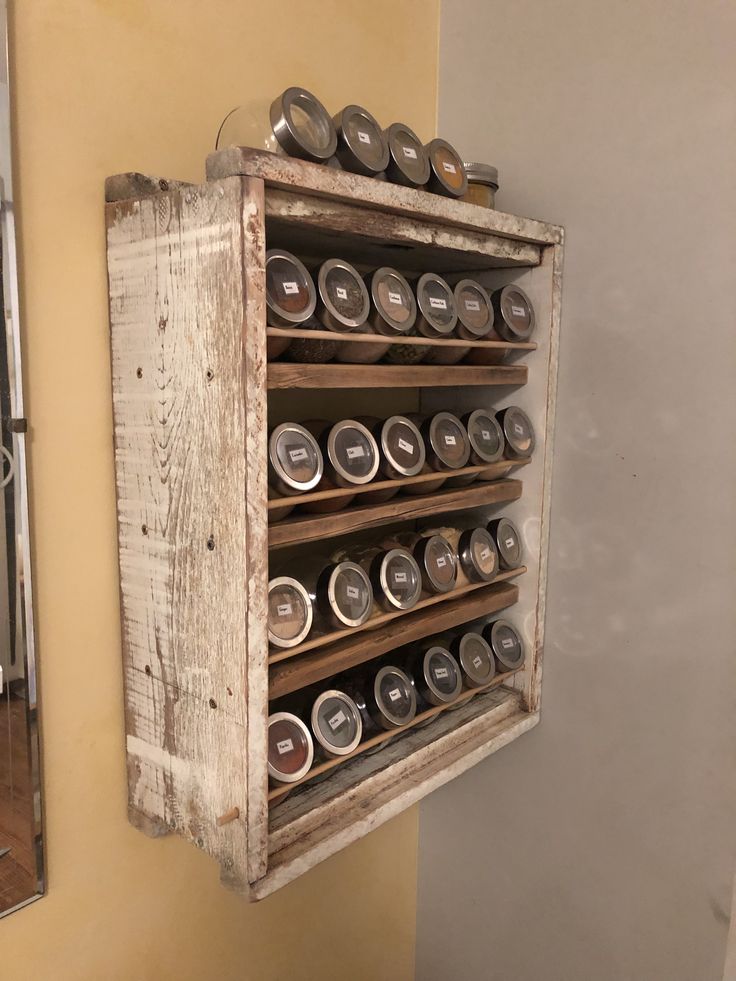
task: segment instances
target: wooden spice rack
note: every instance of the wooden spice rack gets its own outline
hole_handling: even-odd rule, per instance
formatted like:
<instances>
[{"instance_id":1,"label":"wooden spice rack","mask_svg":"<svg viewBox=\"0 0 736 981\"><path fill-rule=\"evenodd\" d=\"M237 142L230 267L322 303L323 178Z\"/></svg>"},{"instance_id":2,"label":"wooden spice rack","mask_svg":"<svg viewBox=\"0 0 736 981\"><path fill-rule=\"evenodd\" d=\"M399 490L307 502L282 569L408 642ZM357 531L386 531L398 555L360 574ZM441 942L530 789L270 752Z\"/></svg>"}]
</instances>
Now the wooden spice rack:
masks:
<instances>
[{"instance_id":1,"label":"wooden spice rack","mask_svg":"<svg viewBox=\"0 0 736 981\"><path fill-rule=\"evenodd\" d=\"M178 833L218 859L225 882L258 900L396 814L535 725L539 719L551 457L559 323L563 233L562 228L242 147L218 152L207 160L207 183L196 186L134 174L111 177L106 184L113 397L130 818L148 834ZM452 281L470 274L490 288L515 281L533 298L538 325L532 342L521 344L406 338L401 343L484 348L506 354L503 364L431 366L266 363L266 336L304 335L265 327L265 248L285 247L309 261L340 255L363 270L389 264L408 274L434 270ZM360 627L310 638L292 651L268 651L266 606L269 555L281 549L311 549L314 542L422 521L451 520L455 512L510 515L524 533L524 564L487 584L462 583L446 596L423 597L412 610L377 614ZM458 471L484 477L468 485L421 492L436 474L268 500L265 434L274 422L307 417L299 402L338 389L344 418L364 393L376 388L413 410L499 408L517 402L531 415L538 439L533 457ZM528 654L523 670L496 677L487 688L464 692L450 708L428 709L400 732L367 737L350 757L318 763L292 791L267 786L266 725L270 699L290 695L401 646L502 610L518 626ZM342 511L310 515L301 506L355 497ZM382 503L365 503L363 494L400 486L404 492ZM278 508L298 504L290 516L269 522ZM309 331L311 339L335 339L328 331ZM357 346L376 337L342 336ZM508 475L523 468L523 481Z\"/></svg>"}]
</instances>

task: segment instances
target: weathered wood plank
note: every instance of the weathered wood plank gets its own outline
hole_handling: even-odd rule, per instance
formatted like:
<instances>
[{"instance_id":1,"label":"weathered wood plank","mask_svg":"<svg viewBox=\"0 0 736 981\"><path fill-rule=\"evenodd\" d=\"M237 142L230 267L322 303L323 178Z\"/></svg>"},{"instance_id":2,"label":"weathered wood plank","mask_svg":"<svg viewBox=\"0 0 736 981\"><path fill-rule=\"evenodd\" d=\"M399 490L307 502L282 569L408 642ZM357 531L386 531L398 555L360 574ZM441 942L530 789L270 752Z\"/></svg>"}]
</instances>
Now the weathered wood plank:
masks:
<instances>
[{"instance_id":1,"label":"weathered wood plank","mask_svg":"<svg viewBox=\"0 0 736 981\"><path fill-rule=\"evenodd\" d=\"M331 198L394 214L403 214L436 221L447 225L539 244L553 244L561 241L562 228L549 223L511 215L433 194L291 158L245 147L231 147L208 155L206 167L208 181L238 175L263 178L268 187L305 192L321 197Z\"/></svg>"},{"instance_id":2,"label":"weathered wood plank","mask_svg":"<svg viewBox=\"0 0 736 981\"><path fill-rule=\"evenodd\" d=\"M324 364L308 364L272 362L268 365L268 389L315 388L321 389L366 388L494 386L521 386L527 383L528 369L526 364L475 367L468 365L446 366L422 365L407 366L401 365L372 365L329 363Z\"/></svg>"},{"instance_id":3,"label":"weathered wood plank","mask_svg":"<svg viewBox=\"0 0 736 981\"><path fill-rule=\"evenodd\" d=\"M131 199L138 199L169 190L177 190L192 185L183 181L173 180L135 172L127 172L108 177L105 182L105 199L108 203Z\"/></svg>"}]
</instances>

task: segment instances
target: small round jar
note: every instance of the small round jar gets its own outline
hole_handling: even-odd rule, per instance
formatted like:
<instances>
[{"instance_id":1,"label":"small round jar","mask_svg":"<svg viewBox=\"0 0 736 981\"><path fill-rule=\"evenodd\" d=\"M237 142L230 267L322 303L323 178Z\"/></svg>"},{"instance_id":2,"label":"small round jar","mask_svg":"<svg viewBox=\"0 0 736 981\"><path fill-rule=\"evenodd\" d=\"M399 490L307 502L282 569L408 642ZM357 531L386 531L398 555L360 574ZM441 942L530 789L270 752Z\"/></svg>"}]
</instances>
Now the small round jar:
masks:
<instances>
[{"instance_id":1,"label":"small round jar","mask_svg":"<svg viewBox=\"0 0 736 981\"><path fill-rule=\"evenodd\" d=\"M377 444L370 431L362 424L356 420L344 420L335 424L323 433L320 440L329 476L336 486L346 487L366 484L373 480L378 470L379 456Z\"/></svg>"},{"instance_id":2,"label":"small round jar","mask_svg":"<svg viewBox=\"0 0 736 981\"><path fill-rule=\"evenodd\" d=\"M536 319L531 301L525 292L519 287L512 284L497 290L491 294L491 301L495 316L495 328L498 334L504 339L511 342L527 341L534 331Z\"/></svg>"},{"instance_id":3,"label":"small round jar","mask_svg":"<svg viewBox=\"0 0 736 981\"><path fill-rule=\"evenodd\" d=\"M493 327L493 312L488 295L481 285L470 279L464 279L457 283L453 291L457 320L454 330L454 336L465 340L476 341L485 339ZM438 364L456 364L464 359L473 349L469 347L433 347L425 358L425 363Z\"/></svg>"},{"instance_id":4,"label":"small round jar","mask_svg":"<svg viewBox=\"0 0 736 981\"><path fill-rule=\"evenodd\" d=\"M360 626L370 617L373 607L373 590L369 577L357 562L343 561L326 566L317 580L316 593L318 608L328 626L334 629L342 629Z\"/></svg>"},{"instance_id":5,"label":"small round jar","mask_svg":"<svg viewBox=\"0 0 736 981\"><path fill-rule=\"evenodd\" d=\"M343 169L360 174L374 177L385 170L389 162L389 147L383 131L373 116L365 109L356 105L349 105L333 118L337 136L337 144L336 155Z\"/></svg>"},{"instance_id":6,"label":"small round jar","mask_svg":"<svg viewBox=\"0 0 736 981\"><path fill-rule=\"evenodd\" d=\"M464 684L469 689L483 687L491 682L495 674L495 663L492 651L488 643L480 633L468 631L453 638L450 647L451 651L459 663Z\"/></svg>"},{"instance_id":7,"label":"small round jar","mask_svg":"<svg viewBox=\"0 0 736 981\"><path fill-rule=\"evenodd\" d=\"M267 325L272 327L291 328L303 325L313 315L316 304L316 293L313 280L303 263L295 256L283 250L273 249L265 253ZM284 353L291 345L291 338L267 337L267 359L272 360Z\"/></svg>"},{"instance_id":8,"label":"small round jar","mask_svg":"<svg viewBox=\"0 0 736 981\"><path fill-rule=\"evenodd\" d=\"M425 149L418 137L409 127L402 123L394 123L384 132L389 150L389 160L386 170L386 175L389 181L411 187L419 187L425 185L429 179L430 169L429 160Z\"/></svg>"},{"instance_id":9,"label":"small round jar","mask_svg":"<svg viewBox=\"0 0 736 981\"><path fill-rule=\"evenodd\" d=\"M329 759L347 756L357 748L361 740L363 729L361 714L353 699L344 692L332 689L322 692L314 702L311 713L311 729L323 756Z\"/></svg>"},{"instance_id":10,"label":"small round jar","mask_svg":"<svg viewBox=\"0 0 736 981\"><path fill-rule=\"evenodd\" d=\"M523 556L522 538L515 524L508 517L502 517L489 522L488 529L495 541L499 556L500 567L507 570L516 569L521 565Z\"/></svg>"},{"instance_id":11,"label":"small round jar","mask_svg":"<svg viewBox=\"0 0 736 981\"><path fill-rule=\"evenodd\" d=\"M410 333L415 324L417 308L414 294L408 282L399 272L389 267L380 267L366 278L371 300L367 324L360 328L359 333L371 333L392 338L399 338ZM337 352L337 360L347 363L375 363L388 353L392 345L377 338L375 343L346 341L339 346Z\"/></svg>"},{"instance_id":12,"label":"small round jar","mask_svg":"<svg viewBox=\"0 0 736 981\"><path fill-rule=\"evenodd\" d=\"M272 129L278 143L287 155L320 163L325 163L335 154L337 146L337 136L333 122L323 104L308 90L298 87L289 87L270 106L270 120Z\"/></svg>"},{"instance_id":13,"label":"small round jar","mask_svg":"<svg viewBox=\"0 0 736 981\"><path fill-rule=\"evenodd\" d=\"M505 455L511 459L522 459L532 455L535 445L535 436L533 426L527 414L518 406L509 406L496 413L496 417L503 430L506 443Z\"/></svg>"},{"instance_id":14,"label":"small round jar","mask_svg":"<svg viewBox=\"0 0 736 981\"><path fill-rule=\"evenodd\" d=\"M468 183L467 192L462 196L463 201L490 209L495 209L495 196L499 188L497 168L487 164L468 162L464 162L464 166Z\"/></svg>"},{"instance_id":15,"label":"small round jar","mask_svg":"<svg viewBox=\"0 0 736 981\"><path fill-rule=\"evenodd\" d=\"M417 302L419 311L416 323L417 331L427 338L436 339L447 338L451 336L457 322L457 314L453 292L449 286L443 278L433 273L424 273L417 282Z\"/></svg>"},{"instance_id":16,"label":"small round jar","mask_svg":"<svg viewBox=\"0 0 736 981\"><path fill-rule=\"evenodd\" d=\"M295 423L287 422L279 425L271 432L268 445L268 463L269 485L279 497L297 495L314 489L320 481L323 471L323 460L321 451L315 439L307 429Z\"/></svg>"},{"instance_id":17,"label":"small round jar","mask_svg":"<svg viewBox=\"0 0 736 981\"><path fill-rule=\"evenodd\" d=\"M271 646L281 649L288 649L296 646L306 639L312 626L313 618L312 602L307 591L301 583L293 577L280 576L269 580L267 591L268 627L268 639Z\"/></svg>"},{"instance_id":18,"label":"small round jar","mask_svg":"<svg viewBox=\"0 0 736 981\"><path fill-rule=\"evenodd\" d=\"M490 533L484 528L479 527L463 531L460 535L458 545L458 555L462 569L470 582L475 583L492 581L499 574L499 558L495 543Z\"/></svg>"},{"instance_id":19,"label":"small round jar","mask_svg":"<svg viewBox=\"0 0 736 981\"><path fill-rule=\"evenodd\" d=\"M373 558L370 564L370 576L375 598L384 611L389 612L411 609L420 599L422 588L422 576L418 565L411 552L403 548L394 548L386 551L382 551Z\"/></svg>"},{"instance_id":20,"label":"small round jar","mask_svg":"<svg viewBox=\"0 0 736 981\"><path fill-rule=\"evenodd\" d=\"M430 165L430 176L426 186L428 191L450 197L459 198L467 192L467 180L462 159L453 146L444 140L437 138L425 146Z\"/></svg>"},{"instance_id":21,"label":"small round jar","mask_svg":"<svg viewBox=\"0 0 736 981\"><path fill-rule=\"evenodd\" d=\"M496 463L503 458L505 443L503 432L495 417L490 411L479 409L464 416L462 420L467 432L471 450L469 464L477 466ZM479 479L483 479L483 474L479 474Z\"/></svg>"},{"instance_id":22,"label":"small round jar","mask_svg":"<svg viewBox=\"0 0 736 981\"><path fill-rule=\"evenodd\" d=\"M459 666L452 654L444 646L434 643L425 643L420 646L416 659L413 675L418 693L426 704L430 706L446 705L454 701L462 691L462 680Z\"/></svg>"},{"instance_id":23,"label":"small round jar","mask_svg":"<svg viewBox=\"0 0 736 981\"><path fill-rule=\"evenodd\" d=\"M366 700L368 710L374 723L379 729L390 730L399 729L412 721L416 714L416 692L410 677L398 667L387 665L379 669L368 689Z\"/></svg>"},{"instance_id":24,"label":"small round jar","mask_svg":"<svg viewBox=\"0 0 736 981\"><path fill-rule=\"evenodd\" d=\"M417 426L406 416L395 415L379 423L372 431L380 447L380 458L379 467L381 475L384 479L397 480L418 475L425 464L426 453L423 439Z\"/></svg>"},{"instance_id":25,"label":"small round jar","mask_svg":"<svg viewBox=\"0 0 736 981\"><path fill-rule=\"evenodd\" d=\"M317 297L315 317L309 321L319 328L338 333L350 332L364 324L369 313L370 303L365 283L352 265L341 259L329 259L322 263L317 274ZM289 350L289 358L294 361L309 363L324 363L333 359L338 353L340 346L338 342L324 339L312 340L307 337L293 340Z\"/></svg>"},{"instance_id":26,"label":"small round jar","mask_svg":"<svg viewBox=\"0 0 736 981\"><path fill-rule=\"evenodd\" d=\"M306 776L312 766L314 751L312 736L304 722L297 716L287 712L275 712L268 717L267 762L268 774L271 782L277 785L292 784Z\"/></svg>"},{"instance_id":27,"label":"small round jar","mask_svg":"<svg viewBox=\"0 0 736 981\"><path fill-rule=\"evenodd\" d=\"M495 658L498 672L503 673L517 670L523 665L525 657L524 646L521 638L515 627L508 620L498 619L487 624L483 631L484 638L488 641Z\"/></svg>"},{"instance_id":28,"label":"small round jar","mask_svg":"<svg viewBox=\"0 0 736 981\"><path fill-rule=\"evenodd\" d=\"M447 540L440 535L421 536L412 550L421 573L423 589L432 594L444 594L455 588L457 580L457 556L455 551Z\"/></svg>"},{"instance_id":29,"label":"small round jar","mask_svg":"<svg viewBox=\"0 0 736 981\"><path fill-rule=\"evenodd\" d=\"M433 469L446 471L460 469L466 466L470 455L470 445L466 430L459 418L448 412L439 412L423 421L421 429L425 442L428 462Z\"/></svg>"}]
</instances>

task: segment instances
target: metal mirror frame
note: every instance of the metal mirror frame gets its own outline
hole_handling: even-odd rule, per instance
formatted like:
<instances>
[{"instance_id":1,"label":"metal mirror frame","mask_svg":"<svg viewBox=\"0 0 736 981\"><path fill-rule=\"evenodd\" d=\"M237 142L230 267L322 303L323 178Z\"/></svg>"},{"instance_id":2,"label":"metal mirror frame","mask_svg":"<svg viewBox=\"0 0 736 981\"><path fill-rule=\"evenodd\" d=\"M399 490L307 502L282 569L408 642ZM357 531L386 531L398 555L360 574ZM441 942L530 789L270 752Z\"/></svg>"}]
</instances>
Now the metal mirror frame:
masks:
<instances>
[{"instance_id":1,"label":"metal mirror frame","mask_svg":"<svg viewBox=\"0 0 736 981\"><path fill-rule=\"evenodd\" d=\"M13 573L17 615L16 636L20 638L19 651L23 655L26 686L26 714L31 785L33 848L36 870L36 891L12 907L0 910L0 918L24 907L44 895L46 889L41 782L41 766L37 692L38 692L32 598L26 447L27 422L25 416L22 381L19 294L12 171L8 19L7 0L0 0L0 181L0 221L2 245L2 287L7 365L7 391L3 393L2 434L0 449L5 459L1 462L0 485L13 487L14 531L14 568L8 563L8 580ZM9 506L7 491L4 506Z\"/></svg>"}]
</instances>

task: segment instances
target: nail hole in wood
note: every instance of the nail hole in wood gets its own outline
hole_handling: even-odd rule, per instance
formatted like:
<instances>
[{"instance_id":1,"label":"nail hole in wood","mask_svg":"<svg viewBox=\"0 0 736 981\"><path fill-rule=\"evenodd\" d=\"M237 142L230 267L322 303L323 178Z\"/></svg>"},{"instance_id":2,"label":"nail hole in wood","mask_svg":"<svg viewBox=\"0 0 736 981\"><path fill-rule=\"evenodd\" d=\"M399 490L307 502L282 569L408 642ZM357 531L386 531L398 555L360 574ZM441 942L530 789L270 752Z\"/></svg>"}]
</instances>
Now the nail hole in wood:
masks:
<instances>
[{"instance_id":1,"label":"nail hole in wood","mask_svg":"<svg viewBox=\"0 0 736 981\"><path fill-rule=\"evenodd\" d=\"M164 179L160 179L159 182L159 186L162 191L168 190L169 186L168 181Z\"/></svg>"},{"instance_id":2,"label":"nail hole in wood","mask_svg":"<svg viewBox=\"0 0 736 981\"><path fill-rule=\"evenodd\" d=\"M144 668L146 675L150 676L152 672L151 673L151 669L150 665L145 665L145 668Z\"/></svg>"},{"instance_id":3,"label":"nail hole in wood","mask_svg":"<svg viewBox=\"0 0 736 981\"><path fill-rule=\"evenodd\" d=\"M211 698L209 700L209 704L210 708L215 709L217 708L217 703L215 699Z\"/></svg>"},{"instance_id":4,"label":"nail hole in wood","mask_svg":"<svg viewBox=\"0 0 736 981\"><path fill-rule=\"evenodd\" d=\"M231 697L233 693L231 688L229 687L227 687L227 694Z\"/></svg>"},{"instance_id":5,"label":"nail hole in wood","mask_svg":"<svg viewBox=\"0 0 736 981\"><path fill-rule=\"evenodd\" d=\"M148 535L148 528L146 524L143 524L141 528L142 533L144 536Z\"/></svg>"},{"instance_id":6,"label":"nail hole in wood","mask_svg":"<svg viewBox=\"0 0 736 981\"><path fill-rule=\"evenodd\" d=\"M213 551L215 548L215 544L214 537L210 536L207 541L207 546L208 550Z\"/></svg>"},{"instance_id":7,"label":"nail hole in wood","mask_svg":"<svg viewBox=\"0 0 736 981\"><path fill-rule=\"evenodd\" d=\"M212 370L208 369L206 372L206 378L208 382L213 380L214 374Z\"/></svg>"},{"instance_id":8,"label":"nail hole in wood","mask_svg":"<svg viewBox=\"0 0 736 981\"><path fill-rule=\"evenodd\" d=\"M141 379L143 376L143 368L139 367L136 372L137 378Z\"/></svg>"}]
</instances>

